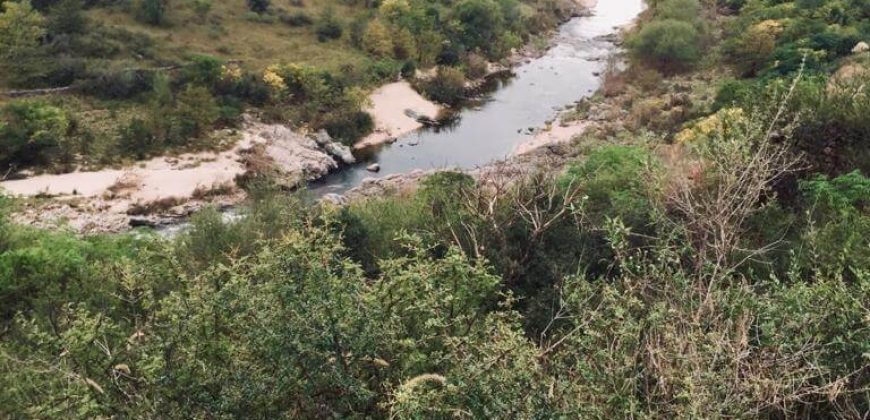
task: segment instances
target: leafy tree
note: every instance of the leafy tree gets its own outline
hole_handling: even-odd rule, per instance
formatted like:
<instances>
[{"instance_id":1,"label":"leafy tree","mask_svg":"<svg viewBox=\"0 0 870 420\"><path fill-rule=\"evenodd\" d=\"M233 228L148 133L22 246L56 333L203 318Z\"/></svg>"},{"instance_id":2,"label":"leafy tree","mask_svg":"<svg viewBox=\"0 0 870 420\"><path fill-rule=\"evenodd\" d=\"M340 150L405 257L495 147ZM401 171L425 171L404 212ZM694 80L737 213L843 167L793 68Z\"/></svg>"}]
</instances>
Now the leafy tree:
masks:
<instances>
[{"instance_id":1,"label":"leafy tree","mask_svg":"<svg viewBox=\"0 0 870 420\"><path fill-rule=\"evenodd\" d=\"M5 65L11 64L22 57L32 53L40 44L40 39L46 34L45 21L41 14L33 9L28 0L18 2L6 1L0 4L0 44L0 61Z\"/></svg>"},{"instance_id":2,"label":"leafy tree","mask_svg":"<svg viewBox=\"0 0 870 420\"><path fill-rule=\"evenodd\" d=\"M0 113L0 165L27 165L41 163L50 163L52 156L63 143L70 124L65 112L60 108L37 101L17 101L6 105Z\"/></svg>"},{"instance_id":3,"label":"leafy tree","mask_svg":"<svg viewBox=\"0 0 870 420\"><path fill-rule=\"evenodd\" d=\"M371 54L382 57L388 57L392 56L394 48L389 29L382 23L378 20L374 20L367 25L362 38L362 47Z\"/></svg>"},{"instance_id":4,"label":"leafy tree","mask_svg":"<svg viewBox=\"0 0 870 420\"><path fill-rule=\"evenodd\" d=\"M672 71L686 68L695 64L700 59L700 33L691 23L670 19L657 20L647 24L635 35L629 39L627 45L634 56L659 68Z\"/></svg>"},{"instance_id":5,"label":"leafy tree","mask_svg":"<svg viewBox=\"0 0 870 420\"><path fill-rule=\"evenodd\" d=\"M466 89L465 85L466 81L464 74L459 68L451 67L439 67L435 76L430 80L423 82L422 87L423 90L429 98L435 101L450 105L455 105L465 99Z\"/></svg>"},{"instance_id":6,"label":"leafy tree","mask_svg":"<svg viewBox=\"0 0 870 420\"><path fill-rule=\"evenodd\" d=\"M48 15L48 32L54 35L61 34L81 34L85 33L88 24L88 20L84 13L84 4L83 0L62 0L51 8Z\"/></svg>"},{"instance_id":7,"label":"leafy tree","mask_svg":"<svg viewBox=\"0 0 870 420\"><path fill-rule=\"evenodd\" d=\"M504 29L504 21L498 4L492 0L464 0L455 6L453 13L455 19L460 23L459 34L459 40L466 49L471 50L479 49L488 53L493 53L498 40Z\"/></svg>"}]
</instances>

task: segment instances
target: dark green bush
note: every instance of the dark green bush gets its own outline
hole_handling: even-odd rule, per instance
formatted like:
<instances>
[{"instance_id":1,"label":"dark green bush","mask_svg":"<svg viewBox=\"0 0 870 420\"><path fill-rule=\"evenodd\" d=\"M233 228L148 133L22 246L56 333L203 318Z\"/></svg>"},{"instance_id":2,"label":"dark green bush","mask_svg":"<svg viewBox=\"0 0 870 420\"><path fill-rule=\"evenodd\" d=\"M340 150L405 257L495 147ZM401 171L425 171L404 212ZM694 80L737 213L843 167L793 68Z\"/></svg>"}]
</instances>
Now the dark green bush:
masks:
<instances>
[{"instance_id":1,"label":"dark green bush","mask_svg":"<svg viewBox=\"0 0 870 420\"><path fill-rule=\"evenodd\" d=\"M694 66L700 58L700 35L698 31L691 23L669 19L668 20L654 21L647 24L635 35L628 39L627 45L633 56L657 68L668 71L675 71L685 69Z\"/></svg>"},{"instance_id":2,"label":"dark green bush","mask_svg":"<svg viewBox=\"0 0 870 420\"><path fill-rule=\"evenodd\" d=\"M0 164L4 168L11 166L26 166L34 164L50 164L63 146L70 124L69 120L65 112L59 108L40 101L15 101L4 106L0 112Z\"/></svg>"},{"instance_id":3,"label":"dark green bush","mask_svg":"<svg viewBox=\"0 0 870 420\"><path fill-rule=\"evenodd\" d=\"M151 25L162 25L167 23L168 0L137 0L135 15L137 19Z\"/></svg>"},{"instance_id":4,"label":"dark green bush","mask_svg":"<svg viewBox=\"0 0 870 420\"><path fill-rule=\"evenodd\" d=\"M466 80L463 72L459 68L449 67L439 67L435 76L428 80L423 81L420 86L427 97L434 101L449 105L456 105L462 102L466 96Z\"/></svg>"},{"instance_id":5,"label":"dark green bush","mask_svg":"<svg viewBox=\"0 0 870 420\"><path fill-rule=\"evenodd\" d=\"M374 121L371 115L363 111L352 112L348 115L338 115L333 118L322 125L332 137L346 144L351 145L372 132L374 128Z\"/></svg>"},{"instance_id":6,"label":"dark green bush","mask_svg":"<svg viewBox=\"0 0 870 420\"><path fill-rule=\"evenodd\" d=\"M326 9L318 21L316 25L315 31L319 41L324 42L341 38L344 31L342 24L335 15L334 11L330 9Z\"/></svg>"},{"instance_id":7,"label":"dark green bush","mask_svg":"<svg viewBox=\"0 0 870 420\"><path fill-rule=\"evenodd\" d=\"M249 9L254 12L260 14L267 12L271 4L271 0L246 0Z\"/></svg>"}]
</instances>

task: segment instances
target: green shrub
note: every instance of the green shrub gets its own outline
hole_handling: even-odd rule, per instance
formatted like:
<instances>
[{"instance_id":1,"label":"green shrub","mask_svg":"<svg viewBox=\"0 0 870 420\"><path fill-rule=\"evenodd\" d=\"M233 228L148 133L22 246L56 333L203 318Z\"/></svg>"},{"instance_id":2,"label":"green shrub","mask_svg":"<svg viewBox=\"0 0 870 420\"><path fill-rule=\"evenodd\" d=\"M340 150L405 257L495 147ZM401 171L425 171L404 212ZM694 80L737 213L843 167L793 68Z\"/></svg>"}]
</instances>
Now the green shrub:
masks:
<instances>
[{"instance_id":1,"label":"green shrub","mask_svg":"<svg viewBox=\"0 0 870 420\"><path fill-rule=\"evenodd\" d=\"M203 136L212 128L219 115L219 108L214 98L206 88L193 86L189 86L177 95L170 117L173 121L173 130L172 141L177 143L186 144L189 140Z\"/></svg>"},{"instance_id":2,"label":"green shrub","mask_svg":"<svg viewBox=\"0 0 870 420\"><path fill-rule=\"evenodd\" d=\"M144 119L138 118L134 118L131 122L121 128L119 132L119 141L118 145L122 154L131 156L137 159L144 159L159 149L160 145Z\"/></svg>"},{"instance_id":3,"label":"green shrub","mask_svg":"<svg viewBox=\"0 0 870 420\"><path fill-rule=\"evenodd\" d=\"M315 31L319 41L324 42L341 38L344 30L342 24L335 15L334 11L330 9L326 9L321 16L317 23Z\"/></svg>"},{"instance_id":4,"label":"green shrub","mask_svg":"<svg viewBox=\"0 0 870 420\"><path fill-rule=\"evenodd\" d=\"M435 76L421 83L421 88L428 98L434 101L449 105L457 105L465 99L466 91L466 81L465 76L461 69L450 67L439 67Z\"/></svg>"},{"instance_id":5,"label":"green shrub","mask_svg":"<svg viewBox=\"0 0 870 420\"><path fill-rule=\"evenodd\" d=\"M138 0L136 4L136 18L141 21L151 25L162 25L167 23L167 18L168 0Z\"/></svg>"},{"instance_id":6,"label":"green shrub","mask_svg":"<svg viewBox=\"0 0 870 420\"><path fill-rule=\"evenodd\" d=\"M665 20L669 19L692 23L697 22L700 18L701 6L698 0L666 0L658 3L655 8L655 15L657 20Z\"/></svg>"},{"instance_id":7,"label":"green shrub","mask_svg":"<svg viewBox=\"0 0 870 420\"><path fill-rule=\"evenodd\" d=\"M700 58L700 35L698 31L691 23L669 19L668 20L654 21L647 24L635 35L628 39L627 45L633 56L655 67L669 71L681 70L693 66Z\"/></svg>"},{"instance_id":8,"label":"green shrub","mask_svg":"<svg viewBox=\"0 0 870 420\"><path fill-rule=\"evenodd\" d=\"M155 73L147 70L101 70L76 83L76 89L84 94L106 99L130 99L152 90L154 86Z\"/></svg>"},{"instance_id":9,"label":"green shrub","mask_svg":"<svg viewBox=\"0 0 870 420\"><path fill-rule=\"evenodd\" d=\"M253 12L260 14L267 12L271 4L271 0L246 0L249 9Z\"/></svg>"},{"instance_id":10,"label":"green shrub","mask_svg":"<svg viewBox=\"0 0 870 420\"><path fill-rule=\"evenodd\" d=\"M401 68L400 73L403 78L410 79L415 77L417 69L416 63L412 60L408 60L403 63Z\"/></svg>"},{"instance_id":11,"label":"green shrub","mask_svg":"<svg viewBox=\"0 0 870 420\"><path fill-rule=\"evenodd\" d=\"M347 145L351 145L360 139L371 133L374 129L374 121L372 117L369 113L362 111L350 112L349 115L341 114L337 114L322 125L332 137Z\"/></svg>"},{"instance_id":12,"label":"green shrub","mask_svg":"<svg viewBox=\"0 0 870 420\"><path fill-rule=\"evenodd\" d=\"M561 181L563 185L574 183L583 187L584 197L584 209L595 225L603 225L606 218L619 218L629 227L636 231L644 231L651 221L652 203L650 197L654 187L650 182L652 174L656 166L655 161L646 150L638 147L624 146L607 146L593 152L584 160L569 166Z\"/></svg>"},{"instance_id":13,"label":"green shrub","mask_svg":"<svg viewBox=\"0 0 870 420\"><path fill-rule=\"evenodd\" d=\"M25 166L33 164L45 164L50 163L64 143L70 124L68 117L62 109L40 101L18 101L7 104L0 112L0 166Z\"/></svg>"}]
</instances>

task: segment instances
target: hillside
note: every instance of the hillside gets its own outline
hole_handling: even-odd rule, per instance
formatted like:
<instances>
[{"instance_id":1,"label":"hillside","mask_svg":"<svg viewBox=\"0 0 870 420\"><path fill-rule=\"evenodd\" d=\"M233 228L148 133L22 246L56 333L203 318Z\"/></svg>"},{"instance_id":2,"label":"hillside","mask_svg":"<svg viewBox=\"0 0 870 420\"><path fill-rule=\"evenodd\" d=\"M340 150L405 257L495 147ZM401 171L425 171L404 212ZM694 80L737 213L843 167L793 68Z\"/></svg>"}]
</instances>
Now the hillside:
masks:
<instances>
[{"instance_id":1,"label":"hillside","mask_svg":"<svg viewBox=\"0 0 870 420\"><path fill-rule=\"evenodd\" d=\"M167 237L144 228L121 234L82 235L63 224L49 229L18 222L22 213L63 199L0 197L0 418L129 418L650 419L865 419L870 417L870 43L870 4L865 0L651 0L632 24L617 33L560 32L579 52L576 60L596 72L597 93L557 83L556 89L577 89L582 99L551 112L545 125L520 132L538 147L480 167L411 172L372 179L340 196L325 199L271 171L247 172L235 179L248 198L229 213L210 205L190 215L188 226ZM374 35L409 31L419 54L427 27L445 38L433 63L397 57L396 40L356 48L348 34L319 43L315 22L292 37L318 43L297 48L336 49L335 62L287 60L249 50L232 36L211 45L190 8L180 6L165 27L139 23L121 6L92 6L85 11L91 21L122 22L158 41L148 67L184 62L180 70L162 70L142 94L99 99L80 89L65 95L10 100L1 113L0 139L20 149L0 149L0 158L26 166L25 173L58 167L57 145L79 134L67 118L88 107L118 104L103 121L141 118L140 125L118 123L131 138L168 140L140 155L228 147L194 143L221 132L236 144L297 136L320 154L325 149L298 129L323 128L336 137L374 107L359 98L401 73L406 80L376 90L375 98L391 98L391 88L420 92L467 118L486 103L470 102L471 80L552 26L534 28L528 14L555 19L566 11L551 1L470 0L450 1L385 0L331 5L343 28L362 15ZM263 29L257 36L281 36L280 15L304 8L276 5L255 17L235 6L214 4L226 27ZM187 134L207 103L226 108L233 97L244 103L246 117L219 115ZM391 69L389 76L357 78L344 65L374 59ZM559 55L521 60L555 75ZM515 75L500 88L521 80L531 90L545 87ZM410 153L426 149L399 140L395 147ZM211 57L183 58L199 44ZM250 100L254 85L267 94L260 103ZM148 160L138 171L165 164L163 157ZM411 60L415 70L437 64L433 71L401 71ZM236 143L232 130L251 126ZM471 139L484 147L488 130ZM446 20L424 20L435 9ZM323 9L304 7L313 16L324 16ZM227 59L246 59L238 71ZM432 134L451 135L450 124Z\"/></svg>"}]
</instances>

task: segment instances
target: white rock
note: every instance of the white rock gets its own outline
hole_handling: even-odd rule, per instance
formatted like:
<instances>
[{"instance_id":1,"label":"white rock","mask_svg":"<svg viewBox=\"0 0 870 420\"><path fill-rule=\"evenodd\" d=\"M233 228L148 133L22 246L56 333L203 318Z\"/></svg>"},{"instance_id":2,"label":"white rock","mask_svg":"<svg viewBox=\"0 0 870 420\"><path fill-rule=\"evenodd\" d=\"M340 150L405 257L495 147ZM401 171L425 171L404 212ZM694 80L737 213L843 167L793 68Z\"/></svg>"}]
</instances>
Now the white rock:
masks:
<instances>
[{"instance_id":1,"label":"white rock","mask_svg":"<svg viewBox=\"0 0 870 420\"><path fill-rule=\"evenodd\" d=\"M856 46L852 49L852 53L858 54L870 51L870 44L869 46L867 42L862 41L855 45Z\"/></svg>"}]
</instances>

